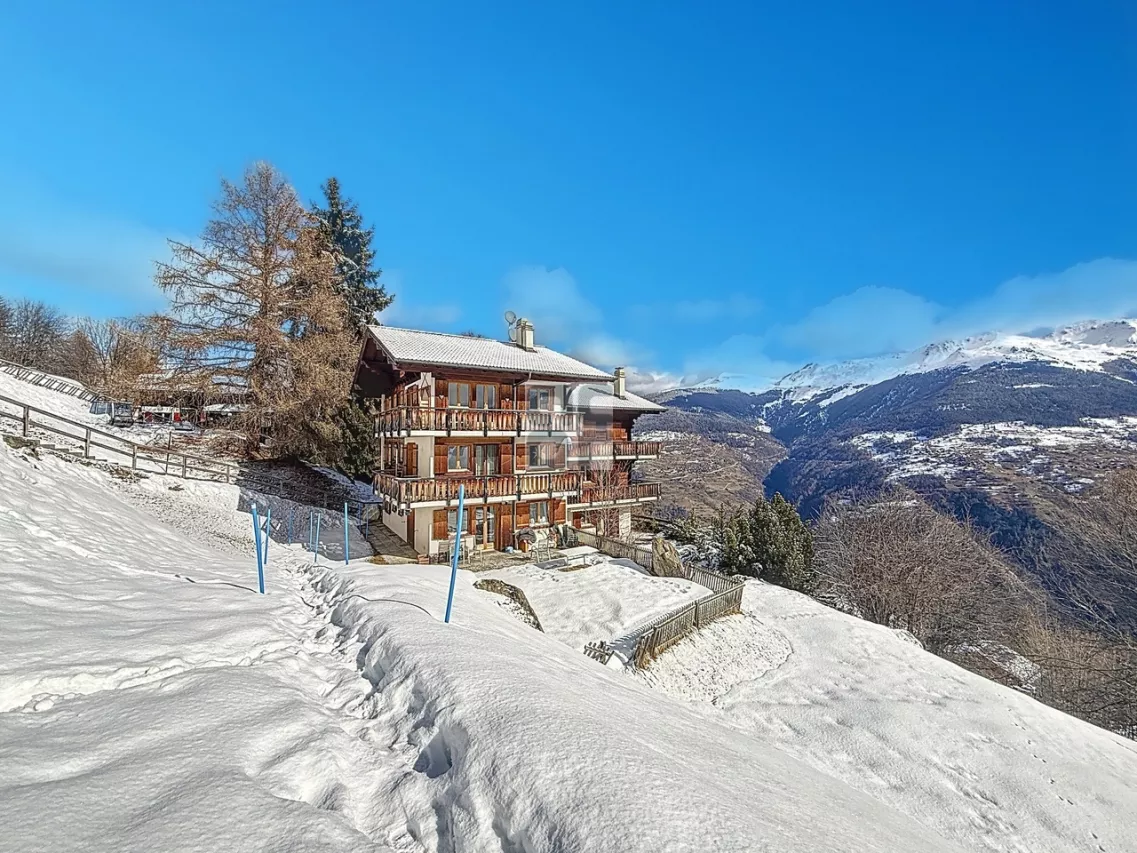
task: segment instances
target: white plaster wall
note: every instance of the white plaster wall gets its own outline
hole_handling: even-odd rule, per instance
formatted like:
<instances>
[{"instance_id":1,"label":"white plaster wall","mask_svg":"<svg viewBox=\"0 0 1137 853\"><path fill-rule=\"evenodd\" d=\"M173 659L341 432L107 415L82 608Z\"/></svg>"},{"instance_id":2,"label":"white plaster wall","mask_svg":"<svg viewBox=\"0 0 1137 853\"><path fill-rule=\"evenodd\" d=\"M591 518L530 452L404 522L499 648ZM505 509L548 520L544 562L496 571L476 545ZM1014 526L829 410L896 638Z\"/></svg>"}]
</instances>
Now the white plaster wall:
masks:
<instances>
[{"instance_id":1,"label":"white plaster wall","mask_svg":"<svg viewBox=\"0 0 1137 853\"><path fill-rule=\"evenodd\" d=\"M405 542L408 541L407 530L408 516L400 516L396 513L383 512L383 524Z\"/></svg>"},{"instance_id":2,"label":"white plaster wall","mask_svg":"<svg viewBox=\"0 0 1137 853\"><path fill-rule=\"evenodd\" d=\"M415 510L415 550L421 553L437 554L438 542L431 542L434 509Z\"/></svg>"}]
</instances>

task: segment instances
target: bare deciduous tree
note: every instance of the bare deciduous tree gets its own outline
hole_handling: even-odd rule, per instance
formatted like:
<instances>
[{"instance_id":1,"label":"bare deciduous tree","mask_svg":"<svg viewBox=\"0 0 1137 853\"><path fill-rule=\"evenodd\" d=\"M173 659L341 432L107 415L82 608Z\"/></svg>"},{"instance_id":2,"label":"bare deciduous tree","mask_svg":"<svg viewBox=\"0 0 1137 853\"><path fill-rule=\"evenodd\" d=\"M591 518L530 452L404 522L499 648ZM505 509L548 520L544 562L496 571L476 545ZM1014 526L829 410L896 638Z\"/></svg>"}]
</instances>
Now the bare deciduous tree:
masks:
<instances>
[{"instance_id":1,"label":"bare deciduous tree","mask_svg":"<svg viewBox=\"0 0 1137 853\"><path fill-rule=\"evenodd\" d=\"M1032 626L1025 653L1041 668L1040 698L1083 718L1131 736L1137 736L1137 469L1116 472L1083 498L1046 506L1047 520L1059 533L1051 549L1048 583L1052 586L1052 596L1063 606L1063 619L1053 615Z\"/></svg>"},{"instance_id":2,"label":"bare deciduous tree","mask_svg":"<svg viewBox=\"0 0 1137 853\"><path fill-rule=\"evenodd\" d=\"M928 649L938 653L1013 636L1013 627L1029 608L1030 590L1009 565L970 528L940 514L914 496L898 490L880 501L828 504L815 531L815 547L822 579L821 596L868 620L910 632Z\"/></svg>"},{"instance_id":3,"label":"bare deciduous tree","mask_svg":"<svg viewBox=\"0 0 1137 853\"><path fill-rule=\"evenodd\" d=\"M60 311L37 300L24 299L6 305L4 312L3 333L0 337L0 357L19 364L47 372L59 372L62 366L61 361L62 352L69 330L68 320Z\"/></svg>"}]
</instances>

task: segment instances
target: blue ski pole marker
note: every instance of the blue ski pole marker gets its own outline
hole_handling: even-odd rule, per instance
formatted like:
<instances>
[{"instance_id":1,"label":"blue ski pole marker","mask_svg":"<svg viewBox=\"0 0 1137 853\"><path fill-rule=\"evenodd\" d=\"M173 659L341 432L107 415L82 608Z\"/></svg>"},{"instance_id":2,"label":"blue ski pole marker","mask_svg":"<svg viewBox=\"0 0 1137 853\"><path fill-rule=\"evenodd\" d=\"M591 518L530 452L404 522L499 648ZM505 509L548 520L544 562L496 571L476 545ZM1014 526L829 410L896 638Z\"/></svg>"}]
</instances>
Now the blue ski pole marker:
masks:
<instances>
[{"instance_id":1,"label":"blue ski pole marker","mask_svg":"<svg viewBox=\"0 0 1137 853\"><path fill-rule=\"evenodd\" d=\"M460 484L456 522L455 541L453 553L447 605L444 620L446 624L450 622L461 543L461 532L463 528L464 500L464 485Z\"/></svg>"},{"instance_id":2,"label":"blue ski pole marker","mask_svg":"<svg viewBox=\"0 0 1137 853\"><path fill-rule=\"evenodd\" d=\"M344 502L344 561L345 565L349 565L349 512L348 503Z\"/></svg>"},{"instance_id":3,"label":"blue ski pole marker","mask_svg":"<svg viewBox=\"0 0 1137 853\"><path fill-rule=\"evenodd\" d=\"M261 542L261 530L257 508L255 503L252 503L251 509L254 525L254 532L257 557L259 590L262 595L265 592L263 567L263 560Z\"/></svg>"},{"instance_id":4,"label":"blue ski pole marker","mask_svg":"<svg viewBox=\"0 0 1137 853\"><path fill-rule=\"evenodd\" d=\"M318 562L318 558L320 535L320 529L322 518L322 513L316 515L315 526L315 536L313 552L314 554L314 563Z\"/></svg>"}]
</instances>

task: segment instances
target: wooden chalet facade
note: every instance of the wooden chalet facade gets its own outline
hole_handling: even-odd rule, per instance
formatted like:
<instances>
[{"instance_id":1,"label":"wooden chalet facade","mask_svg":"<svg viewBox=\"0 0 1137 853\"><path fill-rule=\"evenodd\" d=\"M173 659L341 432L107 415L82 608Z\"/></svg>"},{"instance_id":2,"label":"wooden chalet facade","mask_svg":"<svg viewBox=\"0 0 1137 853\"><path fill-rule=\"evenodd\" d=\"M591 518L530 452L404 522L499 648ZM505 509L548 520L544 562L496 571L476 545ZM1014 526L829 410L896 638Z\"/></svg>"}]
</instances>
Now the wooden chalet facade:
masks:
<instances>
[{"instance_id":1,"label":"wooden chalet facade","mask_svg":"<svg viewBox=\"0 0 1137 853\"><path fill-rule=\"evenodd\" d=\"M435 555L454 536L459 488L464 485L467 509L462 531L478 548L499 550L516 544L515 534L521 530L566 524L591 526L611 535L630 532L632 507L659 498L659 484L632 481L634 461L659 455L659 443L631 440L633 420L641 414L663 408L625 390L622 368L613 375L533 343L532 326L521 320L518 343L376 326L370 328L355 376L356 389L377 409L376 432L382 466L374 475L374 492L383 500L383 523L422 554Z\"/></svg>"}]
</instances>

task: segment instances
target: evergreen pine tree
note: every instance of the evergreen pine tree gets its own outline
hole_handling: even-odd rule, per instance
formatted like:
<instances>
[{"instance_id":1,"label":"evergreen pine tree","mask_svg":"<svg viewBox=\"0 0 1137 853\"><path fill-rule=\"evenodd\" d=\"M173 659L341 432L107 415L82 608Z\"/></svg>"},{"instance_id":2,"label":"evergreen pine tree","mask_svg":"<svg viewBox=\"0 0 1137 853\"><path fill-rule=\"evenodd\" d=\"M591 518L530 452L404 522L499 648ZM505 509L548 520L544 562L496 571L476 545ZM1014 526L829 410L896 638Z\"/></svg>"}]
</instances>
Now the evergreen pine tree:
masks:
<instances>
[{"instance_id":1,"label":"evergreen pine tree","mask_svg":"<svg viewBox=\"0 0 1137 853\"><path fill-rule=\"evenodd\" d=\"M327 207L313 206L312 214L319 224L320 232L327 244L333 247L338 282L337 286L347 308L350 322L359 334L369 324L374 322L374 315L389 306L394 300L379 282L382 270L375 266L375 253L371 246L375 228L365 228L356 203L342 196L338 180L331 176L322 187Z\"/></svg>"},{"instance_id":2,"label":"evergreen pine tree","mask_svg":"<svg viewBox=\"0 0 1137 853\"><path fill-rule=\"evenodd\" d=\"M814 552L812 535L793 506L778 493L769 504L771 513L778 521L778 531L776 553L765 578L773 583L804 592L812 592L816 587L818 578L813 563Z\"/></svg>"}]
</instances>

